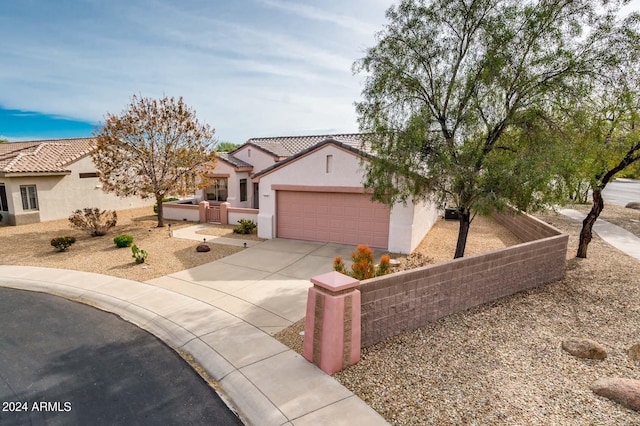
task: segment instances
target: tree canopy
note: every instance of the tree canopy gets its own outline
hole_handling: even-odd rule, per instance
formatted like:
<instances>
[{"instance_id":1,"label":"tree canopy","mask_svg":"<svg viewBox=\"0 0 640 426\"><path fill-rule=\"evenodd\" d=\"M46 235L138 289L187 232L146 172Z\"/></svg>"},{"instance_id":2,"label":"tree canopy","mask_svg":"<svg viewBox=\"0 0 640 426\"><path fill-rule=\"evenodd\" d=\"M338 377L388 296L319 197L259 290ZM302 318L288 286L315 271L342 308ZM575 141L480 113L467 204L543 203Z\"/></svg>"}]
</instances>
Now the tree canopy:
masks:
<instances>
[{"instance_id":1,"label":"tree canopy","mask_svg":"<svg viewBox=\"0 0 640 426\"><path fill-rule=\"evenodd\" d=\"M511 203L525 209L541 204L555 194L548 184L556 178L554 155L562 146L555 141L541 138L545 127L554 126L554 109L559 99L567 99L585 91L585 79L592 78L603 65L613 60L609 47L614 41L619 27L615 18L617 4L613 2L554 0L525 1L513 0L402 0L387 11L388 23L377 37L377 45L367 50L365 57L354 64L355 71L366 73L362 101L356 104L361 131L371 134L366 143L374 155L366 167L365 185L373 190L374 198L387 203L429 198L441 203L450 202L460 209L460 228L455 257L463 256L468 232L473 216Z\"/></svg>"},{"instance_id":2,"label":"tree canopy","mask_svg":"<svg viewBox=\"0 0 640 426\"><path fill-rule=\"evenodd\" d=\"M96 132L97 148L92 157L98 171L103 190L115 193L120 196L138 196L142 198L155 197L158 205L158 227L163 226L162 198L172 193L192 193L197 189L208 185L210 179L207 172L214 167L215 155L213 148L215 141L213 137L214 131L209 125L199 123L195 111L187 106L182 99L164 98L159 100L134 96L126 109L119 115L107 114L105 122Z\"/></svg>"},{"instance_id":3,"label":"tree canopy","mask_svg":"<svg viewBox=\"0 0 640 426\"><path fill-rule=\"evenodd\" d=\"M219 152L229 152L234 150L240 146L240 144L236 144L231 142L223 141L224 142L219 142L216 146L216 150Z\"/></svg>"}]
</instances>

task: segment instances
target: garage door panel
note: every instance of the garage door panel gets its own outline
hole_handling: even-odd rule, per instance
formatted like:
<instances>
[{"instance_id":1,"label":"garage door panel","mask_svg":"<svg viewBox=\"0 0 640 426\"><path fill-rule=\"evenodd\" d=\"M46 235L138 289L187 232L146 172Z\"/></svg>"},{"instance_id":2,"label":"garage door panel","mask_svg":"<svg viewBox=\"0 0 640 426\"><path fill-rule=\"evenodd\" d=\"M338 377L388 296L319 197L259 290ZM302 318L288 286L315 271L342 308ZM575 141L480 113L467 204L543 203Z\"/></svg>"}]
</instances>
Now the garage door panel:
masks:
<instances>
[{"instance_id":1,"label":"garage door panel","mask_svg":"<svg viewBox=\"0 0 640 426\"><path fill-rule=\"evenodd\" d=\"M299 239L348 244L366 244L370 246L386 248L388 244L389 222L389 209L386 205L372 202L366 194L305 192L289 191L277 191L276 201L277 205L277 237Z\"/></svg>"}]
</instances>

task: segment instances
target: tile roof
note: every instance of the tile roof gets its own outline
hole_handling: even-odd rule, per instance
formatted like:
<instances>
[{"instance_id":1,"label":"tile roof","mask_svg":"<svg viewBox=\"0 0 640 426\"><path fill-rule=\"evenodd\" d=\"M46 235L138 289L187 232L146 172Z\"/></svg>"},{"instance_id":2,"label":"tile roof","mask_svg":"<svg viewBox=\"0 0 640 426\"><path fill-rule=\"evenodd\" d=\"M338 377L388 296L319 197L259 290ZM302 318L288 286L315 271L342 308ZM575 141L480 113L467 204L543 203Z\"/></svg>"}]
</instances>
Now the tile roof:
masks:
<instances>
[{"instance_id":1,"label":"tile roof","mask_svg":"<svg viewBox=\"0 0 640 426\"><path fill-rule=\"evenodd\" d=\"M237 168L253 168L253 165L243 161L244 160L239 159L227 152L217 152L216 154L218 158L228 163Z\"/></svg>"},{"instance_id":2,"label":"tile roof","mask_svg":"<svg viewBox=\"0 0 640 426\"><path fill-rule=\"evenodd\" d=\"M289 157L318 144L328 139L332 139L353 147L360 149L362 142L362 134L356 133L351 134L320 135L306 136L292 136L282 137L254 138L250 139L245 143L254 145L278 157Z\"/></svg>"},{"instance_id":3,"label":"tile roof","mask_svg":"<svg viewBox=\"0 0 640 426\"><path fill-rule=\"evenodd\" d=\"M365 157L371 157L368 153L359 146L360 142L356 143L352 140L348 142L342 141L335 138L327 138L302 150L291 156L290 156L283 160L278 162L267 168L258 172L251 176L252 179L259 177L283 166L295 160L296 159L324 146L330 144L341 147L357 155Z\"/></svg>"},{"instance_id":4,"label":"tile roof","mask_svg":"<svg viewBox=\"0 0 640 426\"><path fill-rule=\"evenodd\" d=\"M68 171L66 167L70 164L90 153L95 149L95 140L91 138L76 138L72 139L43 140L33 141L0 143L0 173L41 173L64 172Z\"/></svg>"}]
</instances>

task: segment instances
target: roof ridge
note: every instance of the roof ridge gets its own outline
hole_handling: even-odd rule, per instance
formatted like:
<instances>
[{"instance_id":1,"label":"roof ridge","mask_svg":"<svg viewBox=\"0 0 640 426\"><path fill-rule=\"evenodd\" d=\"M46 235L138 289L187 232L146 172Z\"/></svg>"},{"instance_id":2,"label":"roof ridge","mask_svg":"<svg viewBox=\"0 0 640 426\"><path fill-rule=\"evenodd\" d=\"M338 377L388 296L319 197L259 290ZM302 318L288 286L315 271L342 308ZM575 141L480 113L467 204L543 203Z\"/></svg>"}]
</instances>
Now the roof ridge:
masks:
<instances>
[{"instance_id":1,"label":"roof ridge","mask_svg":"<svg viewBox=\"0 0 640 426\"><path fill-rule=\"evenodd\" d=\"M280 136L260 137L256 137L248 139L248 141L259 139L265 140L266 139L283 139L304 138L323 137L328 138L338 136L348 136L362 135L365 133L361 133L355 132L357 133L332 133L309 135L298 135Z\"/></svg>"}]
</instances>

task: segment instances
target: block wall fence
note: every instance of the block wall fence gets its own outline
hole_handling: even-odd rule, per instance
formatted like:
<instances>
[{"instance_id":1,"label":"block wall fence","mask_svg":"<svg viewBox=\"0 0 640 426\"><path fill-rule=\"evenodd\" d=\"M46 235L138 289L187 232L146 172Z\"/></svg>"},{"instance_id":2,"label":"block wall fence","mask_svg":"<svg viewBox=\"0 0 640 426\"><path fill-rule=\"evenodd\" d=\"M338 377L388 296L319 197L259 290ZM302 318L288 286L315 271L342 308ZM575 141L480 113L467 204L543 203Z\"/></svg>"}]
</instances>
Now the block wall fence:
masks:
<instances>
[{"instance_id":1,"label":"block wall fence","mask_svg":"<svg viewBox=\"0 0 640 426\"><path fill-rule=\"evenodd\" d=\"M483 254L457 259L442 263L362 281L358 288L361 293L361 307L362 347L370 346L396 334L418 328L438 319L530 288L561 279L564 275L568 239L568 235L541 221L525 214L494 213L493 218L512 232L524 242L518 245Z\"/></svg>"}]
</instances>

